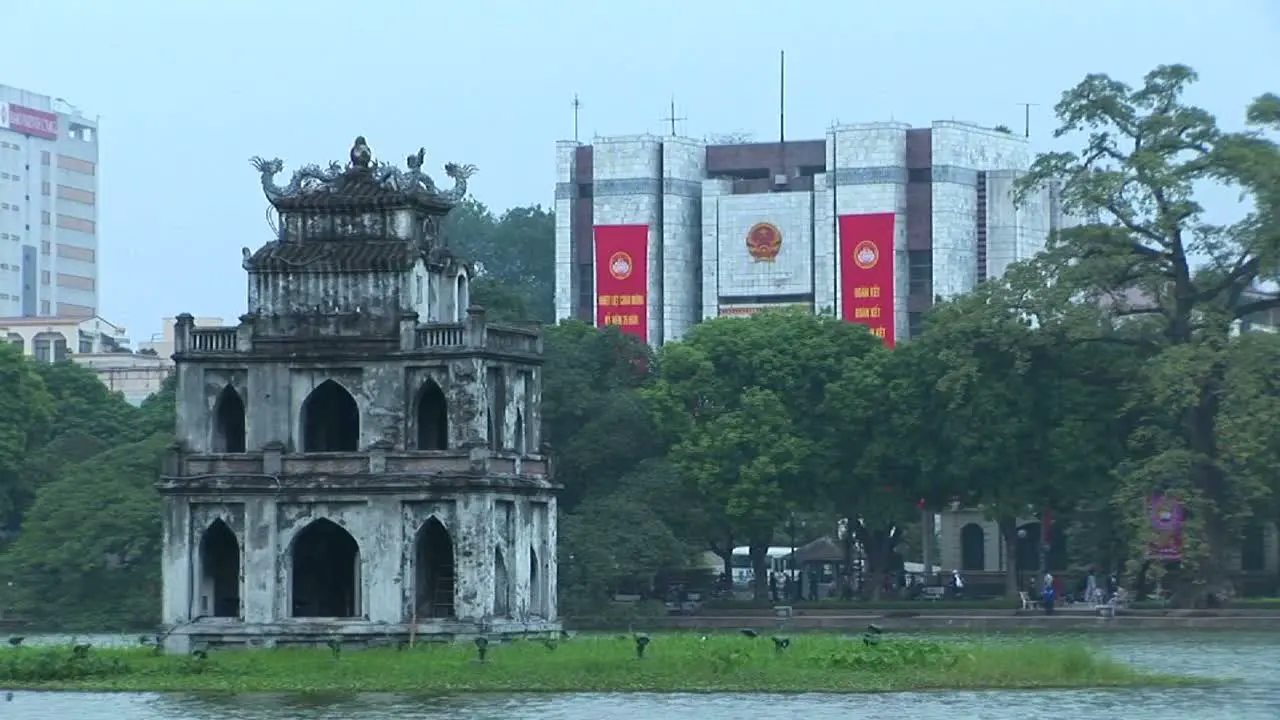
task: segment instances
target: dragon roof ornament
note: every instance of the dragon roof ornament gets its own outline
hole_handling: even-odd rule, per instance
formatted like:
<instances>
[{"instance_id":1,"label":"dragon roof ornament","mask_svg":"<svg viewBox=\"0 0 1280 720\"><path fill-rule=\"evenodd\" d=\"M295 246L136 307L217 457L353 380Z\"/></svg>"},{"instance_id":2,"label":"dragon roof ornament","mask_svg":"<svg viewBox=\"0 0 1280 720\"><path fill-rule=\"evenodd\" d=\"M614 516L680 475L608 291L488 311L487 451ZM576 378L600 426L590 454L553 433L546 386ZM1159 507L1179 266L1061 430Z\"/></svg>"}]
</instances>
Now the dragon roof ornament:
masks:
<instances>
[{"instance_id":1,"label":"dragon roof ornament","mask_svg":"<svg viewBox=\"0 0 1280 720\"><path fill-rule=\"evenodd\" d=\"M294 172L288 184L282 186L275 183L275 177L283 171L283 161L277 157L269 160L256 156L249 160L260 174L263 191L269 201L274 203L325 197L358 199L362 198L402 196L406 201L420 201L435 205L454 206L466 196L468 186L466 181L477 172L476 166L451 163L444 164L445 174L454 180L454 188L441 190L423 169L426 153L424 147L406 159L407 170L402 170L389 163L377 162L363 135L355 138L346 166L336 160L325 167L314 164L302 166Z\"/></svg>"}]
</instances>

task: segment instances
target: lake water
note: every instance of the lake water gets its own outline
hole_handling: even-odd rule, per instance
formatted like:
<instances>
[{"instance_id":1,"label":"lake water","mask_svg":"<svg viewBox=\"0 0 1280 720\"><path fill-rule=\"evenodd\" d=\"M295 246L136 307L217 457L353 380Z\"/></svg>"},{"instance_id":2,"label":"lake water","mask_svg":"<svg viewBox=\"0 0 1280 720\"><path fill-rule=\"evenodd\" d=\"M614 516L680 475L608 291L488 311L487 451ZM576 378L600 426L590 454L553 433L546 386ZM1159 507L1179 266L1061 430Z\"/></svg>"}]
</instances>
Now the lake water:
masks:
<instances>
[{"instance_id":1,"label":"lake water","mask_svg":"<svg viewBox=\"0 0 1280 720\"><path fill-rule=\"evenodd\" d=\"M1234 678L1239 682L1205 688L1170 690L919 693L876 695L627 695L613 694L466 696L447 698L417 698L383 693L337 698L258 694L213 698L148 694L97 694L16 692L8 702L0 695L0 718L20 720L398 720L454 718L473 720L597 720L601 718L738 720L745 717L793 717L808 720L890 719L895 720L1020 720L1043 717L1148 720L1189 717L1199 720L1244 720L1280 717L1280 634L1191 633L1096 636L1087 639L1117 658L1137 665L1172 673Z\"/></svg>"}]
</instances>

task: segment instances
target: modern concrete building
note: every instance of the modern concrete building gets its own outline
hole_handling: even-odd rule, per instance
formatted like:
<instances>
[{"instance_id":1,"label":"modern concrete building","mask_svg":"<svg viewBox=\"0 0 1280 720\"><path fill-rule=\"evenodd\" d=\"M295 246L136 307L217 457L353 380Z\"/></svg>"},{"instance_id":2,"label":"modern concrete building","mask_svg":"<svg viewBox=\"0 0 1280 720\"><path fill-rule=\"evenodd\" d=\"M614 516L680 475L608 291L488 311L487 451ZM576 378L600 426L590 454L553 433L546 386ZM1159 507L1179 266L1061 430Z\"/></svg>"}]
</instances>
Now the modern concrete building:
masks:
<instances>
[{"instance_id":1,"label":"modern concrete building","mask_svg":"<svg viewBox=\"0 0 1280 720\"><path fill-rule=\"evenodd\" d=\"M541 440L541 337L538 330L489 324L482 309L468 305L472 268L436 239L441 220L464 195L469 167L447 166L456 187L439 191L422 167L423 152L411 157L408 172L372 162L371 151L360 137L347 165L305 166L285 188L274 183L283 163L255 158L265 193L278 214L278 237L244 256L250 306L237 327L201 328L189 314L176 318L177 442L163 473L163 616L166 649L185 653L195 645L265 646L325 643L336 637L353 644L433 638L558 632L556 584L557 505Z\"/></svg>"},{"instance_id":2,"label":"modern concrete building","mask_svg":"<svg viewBox=\"0 0 1280 720\"><path fill-rule=\"evenodd\" d=\"M21 316L93 317L99 311L98 232L98 122L59 99L0 85L0 317Z\"/></svg>"},{"instance_id":3,"label":"modern concrete building","mask_svg":"<svg viewBox=\"0 0 1280 720\"><path fill-rule=\"evenodd\" d=\"M834 126L822 140L713 146L681 137L638 136L598 138L590 145L562 141L557 147L556 315L618 325L656 345L679 338L695 321L721 315L745 315L768 306L795 305L865 323L889 342L918 333L921 317L936 298L959 295L1043 249L1050 231L1066 222L1054 191L1041 192L1019 207L1012 201L1013 182L1028 169L1032 155L1024 137L970 124L943 121L918 129L897 122ZM640 251L646 257L637 283L629 263L608 266L604 259L628 259ZM622 276L636 292L622 292Z\"/></svg>"}]
</instances>

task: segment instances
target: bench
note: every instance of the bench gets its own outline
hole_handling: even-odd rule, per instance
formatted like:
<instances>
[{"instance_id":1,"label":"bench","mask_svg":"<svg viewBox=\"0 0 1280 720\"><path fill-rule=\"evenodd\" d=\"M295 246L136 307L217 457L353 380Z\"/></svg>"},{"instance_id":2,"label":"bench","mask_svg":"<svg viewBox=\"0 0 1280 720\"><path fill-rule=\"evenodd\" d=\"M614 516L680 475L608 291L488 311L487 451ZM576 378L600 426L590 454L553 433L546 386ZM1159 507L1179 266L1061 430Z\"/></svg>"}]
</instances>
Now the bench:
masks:
<instances>
[{"instance_id":1,"label":"bench","mask_svg":"<svg viewBox=\"0 0 1280 720\"><path fill-rule=\"evenodd\" d=\"M1032 598L1026 591L1019 591L1019 598L1021 602L1021 610L1035 610L1040 608L1040 601Z\"/></svg>"}]
</instances>

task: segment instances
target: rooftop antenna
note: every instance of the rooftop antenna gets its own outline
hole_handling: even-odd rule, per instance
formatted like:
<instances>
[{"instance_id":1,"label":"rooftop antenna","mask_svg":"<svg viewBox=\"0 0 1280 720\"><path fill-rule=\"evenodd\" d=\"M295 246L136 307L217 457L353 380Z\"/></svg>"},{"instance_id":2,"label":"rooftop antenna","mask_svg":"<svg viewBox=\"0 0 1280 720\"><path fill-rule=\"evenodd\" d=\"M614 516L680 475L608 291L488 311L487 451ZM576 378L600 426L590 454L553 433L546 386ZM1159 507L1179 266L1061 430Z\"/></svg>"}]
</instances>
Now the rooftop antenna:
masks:
<instances>
[{"instance_id":1,"label":"rooftop antenna","mask_svg":"<svg viewBox=\"0 0 1280 720\"><path fill-rule=\"evenodd\" d=\"M580 111L582 107L582 103L579 98L579 96L575 93L571 102L571 106L573 110L574 126L573 139L576 144L579 140L579 129Z\"/></svg>"},{"instance_id":2,"label":"rooftop antenna","mask_svg":"<svg viewBox=\"0 0 1280 720\"><path fill-rule=\"evenodd\" d=\"M670 102L670 112L668 117L662 118L663 122L668 122L670 126L670 133L673 137L677 135L677 122L686 120L688 118L682 117L678 117L676 114L676 106L674 98L673 96Z\"/></svg>"},{"instance_id":3,"label":"rooftop antenna","mask_svg":"<svg viewBox=\"0 0 1280 720\"><path fill-rule=\"evenodd\" d=\"M1018 104L1024 107L1024 138L1030 138L1030 130L1031 108L1039 105L1035 103L1020 103Z\"/></svg>"},{"instance_id":4,"label":"rooftop antenna","mask_svg":"<svg viewBox=\"0 0 1280 720\"><path fill-rule=\"evenodd\" d=\"M780 162L779 173L788 174L785 140L785 50L780 50L779 81L779 158Z\"/></svg>"}]
</instances>

